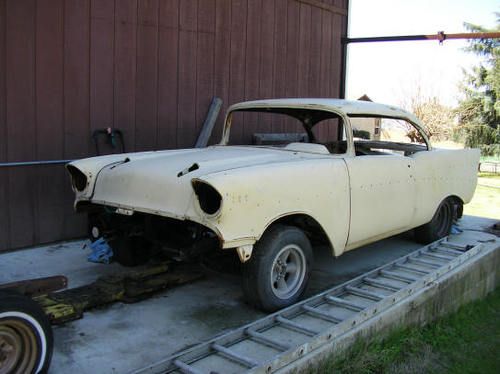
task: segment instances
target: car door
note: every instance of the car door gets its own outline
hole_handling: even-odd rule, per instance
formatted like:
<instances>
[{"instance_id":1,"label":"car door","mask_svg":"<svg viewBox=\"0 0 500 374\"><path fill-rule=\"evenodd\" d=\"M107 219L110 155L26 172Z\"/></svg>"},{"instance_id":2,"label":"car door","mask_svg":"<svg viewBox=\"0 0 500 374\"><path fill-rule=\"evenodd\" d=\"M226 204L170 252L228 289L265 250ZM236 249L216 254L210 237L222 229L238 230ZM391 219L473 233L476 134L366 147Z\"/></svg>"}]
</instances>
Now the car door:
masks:
<instances>
[{"instance_id":1,"label":"car door","mask_svg":"<svg viewBox=\"0 0 500 374\"><path fill-rule=\"evenodd\" d=\"M349 174L350 184L350 194L351 209L349 234L347 244L347 248L357 246L396 231L400 231L410 226L414 214L416 201L415 192L415 180L413 176L414 162L411 158L399 155L365 155L345 158Z\"/></svg>"},{"instance_id":2,"label":"car door","mask_svg":"<svg viewBox=\"0 0 500 374\"><path fill-rule=\"evenodd\" d=\"M414 223L417 202L416 163L414 153L429 149L427 138L419 126L405 120L390 118L376 118L352 117L349 122L353 136L352 146L355 151L345 159L349 174L350 184L350 226L346 249L350 249L364 244L411 228Z\"/></svg>"}]
</instances>

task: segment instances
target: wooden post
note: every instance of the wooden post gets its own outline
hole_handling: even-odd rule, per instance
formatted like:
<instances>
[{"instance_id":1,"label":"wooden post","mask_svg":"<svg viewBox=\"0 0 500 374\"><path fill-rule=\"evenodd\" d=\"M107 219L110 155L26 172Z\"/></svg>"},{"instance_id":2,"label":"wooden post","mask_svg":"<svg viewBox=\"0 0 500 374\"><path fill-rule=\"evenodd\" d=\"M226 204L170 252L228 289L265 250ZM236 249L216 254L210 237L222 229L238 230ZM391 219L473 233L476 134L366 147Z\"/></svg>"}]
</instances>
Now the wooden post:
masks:
<instances>
[{"instance_id":1,"label":"wooden post","mask_svg":"<svg viewBox=\"0 0 500 374\"><path fill-rule=\"evenodd\" d=\"M213 97L212 101L207 114L206 118L199 136L195 144L195 148L202 148L207 146L209 140L216 122L220 109L222 105L222 99L217 97Z\"/></svg>"}]
</instances>

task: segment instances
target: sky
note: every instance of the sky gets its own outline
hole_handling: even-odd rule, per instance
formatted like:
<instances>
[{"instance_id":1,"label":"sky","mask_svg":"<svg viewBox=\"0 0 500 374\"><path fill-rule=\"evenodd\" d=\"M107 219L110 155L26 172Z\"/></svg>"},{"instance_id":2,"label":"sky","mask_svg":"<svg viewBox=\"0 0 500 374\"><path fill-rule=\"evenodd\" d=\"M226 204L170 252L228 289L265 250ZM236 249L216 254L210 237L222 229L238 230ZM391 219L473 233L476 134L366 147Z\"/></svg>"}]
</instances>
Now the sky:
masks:
<instances>
[{"instance_id":1,"label":"sky","mask_svg":"<svg viewBox=\"0 0 500 374\"><path fill-rule=\"evenodd\" d=\"M347 98L355 99L366 93L373 101L404 106L419 87L424 97L437 96L444 105L455 106L460 98L458 86L463 76L463 68L468 69L479 62L481 58L462 50L467 44L465 40L447 40L441 45L436 41L393 42L352 44L348 47ZM427 34L435 34L440 30L449 33L468 32L462 24L466 22L494 28L496 18L494 12L500 12L500 1L491 0L350 0L349 37Z\"/></svg>"}]
</instances>

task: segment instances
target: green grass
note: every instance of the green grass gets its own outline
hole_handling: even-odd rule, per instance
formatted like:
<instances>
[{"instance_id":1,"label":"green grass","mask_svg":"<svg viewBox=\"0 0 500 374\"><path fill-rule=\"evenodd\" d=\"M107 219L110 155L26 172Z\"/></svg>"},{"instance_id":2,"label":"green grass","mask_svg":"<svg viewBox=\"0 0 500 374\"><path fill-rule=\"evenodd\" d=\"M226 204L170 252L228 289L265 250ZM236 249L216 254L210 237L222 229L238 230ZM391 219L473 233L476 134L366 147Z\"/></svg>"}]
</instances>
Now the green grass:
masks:
<instances>
[{"instance_id":1,"label":"green grass","mask_svg":"<svg viewBox=\"0 0 500 374\"><path fill-rule=\"evenodd\" d=\"M383 373L479 373L483 374L500 373L500 288L484 299L464 306L456 312L425 327L414 327L394 332L382 341L378 341L368 344L361 342L357 344L340 359L335 360L331 359L323 362L318 369L308 371L312 373L340 373L344 374L358 373L362 374Z\"/></svg>"},{"instance_id":2,"label":"green grass","mask_svg":"<svg viewBox=\"0 0 500 374\"><path fill-rule=\"evenodd\" d=\"M495 219L500 219L500 174L486 173L478 173L478 185L472 200L464 206L464 214L468 215L477 216Z\"/></svg>"},{"instance_id":3,"label":"green grass","mask_svg":"<svg viewBox=\"0 0 500 374\"><path fill-rule=\"evenodd\" d=\"M486 172L479 172L478 174L478 178L483 178L496 179L500 181L500 173Z\"/></svg>"},{"instance_id":4,"label":"green grass","mask_svg":"<svg viewBox=\"0 0 500 374\"><path fill-rule=\"evenodd\" d=\"M480 162L500 162L500 156L481 156L480 158Z\"/></svg>"}]
</instances>

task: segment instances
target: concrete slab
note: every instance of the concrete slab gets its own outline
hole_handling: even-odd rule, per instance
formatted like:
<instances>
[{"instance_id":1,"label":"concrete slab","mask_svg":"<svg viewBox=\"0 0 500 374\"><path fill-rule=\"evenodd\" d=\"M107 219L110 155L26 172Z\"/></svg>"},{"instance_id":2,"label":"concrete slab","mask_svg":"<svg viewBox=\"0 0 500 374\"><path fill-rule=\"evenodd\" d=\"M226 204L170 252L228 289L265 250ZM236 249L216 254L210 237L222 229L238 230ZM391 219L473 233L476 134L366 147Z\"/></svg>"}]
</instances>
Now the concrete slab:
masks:
<instances>
[{"instance_id":1,"label":"concrete slab","mask_svg":"<svg viewBox=\"0 0 500 374\"><path fill-rule=\"evenodd\" d=\"M239 273L234 271L223 272L206 269L207 277L203 280L158 294L154 297L136 304L118 304L87 312L83 319L55 328L55 348L51 373L122 373L138 368L184 349L191 345L263 316L261 312L254 310L243 302ZM85 261L90 249L83 247L84 242L78 241L8 253L0 256L0 283L35 277L63 274L69 278L70 288L91 282L100 276L124 270L119 264L105 265L92 264ZM307 296L329 288L415 250L421 246L413 241L409 232L349 252L337 259L332 258L326 248L319 248L316 252L316 264ZM474 217L463 217L461 227L467 231L453 240L461 240L469 235L474 235L474 230L484 231L496 221Z\"/></svg>"}]
</instances>

